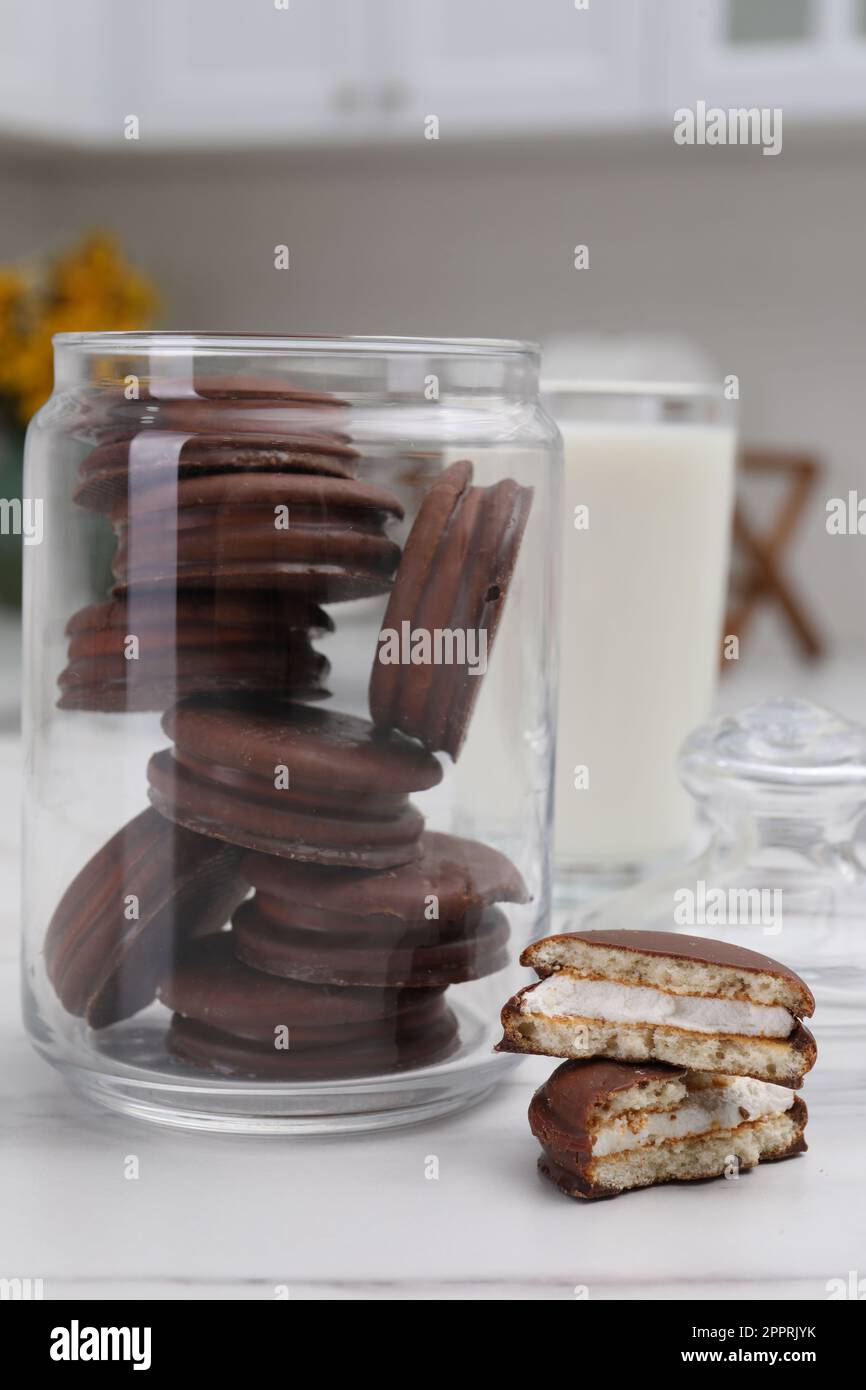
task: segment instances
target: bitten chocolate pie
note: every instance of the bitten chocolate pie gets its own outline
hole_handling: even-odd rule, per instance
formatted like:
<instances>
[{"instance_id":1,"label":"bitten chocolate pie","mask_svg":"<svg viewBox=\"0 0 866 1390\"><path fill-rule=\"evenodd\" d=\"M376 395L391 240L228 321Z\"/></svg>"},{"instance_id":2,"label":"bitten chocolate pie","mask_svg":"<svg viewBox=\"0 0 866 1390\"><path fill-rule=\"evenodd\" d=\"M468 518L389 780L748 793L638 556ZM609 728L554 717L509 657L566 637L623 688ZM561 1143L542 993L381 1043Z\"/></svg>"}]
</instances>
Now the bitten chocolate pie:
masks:
<instances>
[{"instance_id":1,"label":"bitten chocolate pie","mask_svg":"<svg viewBox=\"0 0 866 1390\"><path fill-rule=\"evenodd\" d=\"M805 1151L806 1106L790 1089L742 1077L688 1071L660 1064L636 1065L604 1060L563 1062L535 1094L529 1107L530 1128L542 1147L539 1169L571 1197L595 1199L615 1196L625 1191L673 1181L691 1181L736 1174L764 1162L792 1157Z\"/></svg>"},{"instance_id":2,"label":"bitten chocolate pie","mask_svg":"<svg viewBox=\"0 0 866 1390\"><path fill-rule=\"evenodd\" d=\"M792 970L769 957L729 943L668 933L626 930L594 931L549 937L533 944L522 953L521 963L533 967L542 978L513 997L503 1008L501 1051L538 1053L569 1058L606 1057L626 1061L657 1060L696 1070L748 1076L798 1089L816 1059L815 1039L800 1020L813 1014L814 1000L808 987Z\"/></svg>"}]
</instances>

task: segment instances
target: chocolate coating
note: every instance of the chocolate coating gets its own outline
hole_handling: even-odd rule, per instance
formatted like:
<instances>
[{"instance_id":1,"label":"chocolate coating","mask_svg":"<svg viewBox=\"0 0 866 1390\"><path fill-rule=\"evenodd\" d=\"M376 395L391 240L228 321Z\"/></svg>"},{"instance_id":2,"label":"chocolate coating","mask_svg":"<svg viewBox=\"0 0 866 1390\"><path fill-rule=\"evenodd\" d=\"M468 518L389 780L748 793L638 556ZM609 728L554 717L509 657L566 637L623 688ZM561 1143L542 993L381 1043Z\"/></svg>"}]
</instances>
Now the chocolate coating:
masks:
<instances>
[{"instance_id":1,"label":"chocolate coating","mask_svg":"<svg viewBox=\"0 0 866 1390\"><path fill-rule=\"evenodd\" d=\"M218 631L221 640L245 643L253 632L258 640L269 640L297 634L319 637L334 630L334 623L325 610L313 603L278 591L253 593L228 589L180 591L170 595L159 589L138 588L126 599L115 599L89 605L73 614L66 626L66 631L73 645L71 655L89 655L113 649L117 632L121 629L150 632L168 642L172 633L181 631L189 643L210 644L213 631Z\"/></svg>"},{"instance_id":2,"label":"chocolate coating","mask_svg":"<svg viewBox=\"0 0 866 1390\"><path fill-rule=\"evenodd\" d=\"M326 631L332 623L322 609L282 594L182 592L170 594L134 589L129 600L117 599L82 609L68 622L69 663L59 677L60 708L110 711L164 709L186 695L206 691L272 690L293 699L323 699L328 693L323 684L329 669L329 662L312 648L308 633ZM138 638L138 656L128 660L125 653L130 634Z\"/></svg>"},{"instance_id":3,"label":"chocolate coating","mask_svg":"<svg viewBox=\"0 0 866 1390\"><path fill-rule=\"evenodd\" d=\"M273 1081L324 1081L368 1075L375 1076L431 1065L444 1060L454 1052L458 1043L458 1026L454 1014L443 1004L438 1015L424 1022L396 1017L389 1035L379 1037L355 1038L320 1048L282 1051L227 1034L177 1014L173 1016L167 1039L168 1050L182 1063L224 1076Z\"/></svg>"},{"instance_id":4,"label":"chocolate coating","mask_svg":"<svg viewBox=\"0 0 866 1390\"><path fill-rule=\"evenodd\" d=\"M358 453L337 436L286 433L282 437L271 439L239 434L234 436L202 435L185 437L165 430L149 430L129 439L114 439L97 446L82 462L79 472L80 481L73 495L76 504L106 516L128 508L130 496L135 504L142 488L159 483L169 484L188 476L227 473L309 473L352 479L357 467ZM216 414L214 407L208 407L209 414Z\"/></svg>"},{"instance_id":5,"label":"chocolate coating","mask_svg":"<svg viewBox=\"0 0 866 1390\"><path fill-rule=\"evenodd\" d=\"M404 798L343 798L342 808L328 791L276 791L262 779L224 772L213 768L197 768L168 750L154 755L148 764L149 794L152 803L161 813L187 827L243 847L295 859L340 866L382 868L410 860L417 851L417 842L424 825L423 816ZM229 788L220 785L221 778L234 783Z\"/></svg>"},{"instance_id":6,"label":"chocolate coating","mask_svg":"<svg viewBox=\"0 0 866 1390\"><path fill-rule=\"evenodd\" d=\"M530 895L518 870L504 854L480 842L436 832L425 832L420 838L417 858L408 864L377 873L337 871L306 864L296 864L260 855L246 855L241 868L251 884L270 897L291 902L295 924L309 930L390 934L403 938L408 927L464 926L478 921L484 909L498 902L527 902ZM436 901L438 918L430 922L426 908L432 898Z\"/></svg>"},{"instance_id":7,"label":"chocolate coating","mask_svg":"<svg viewBox=\"0 0 866 1390\"><path fill-rule=\"evenodd\" d=\"M283 979L248 967L237 956L234 935L226 931L192 942L159 984L158 997L174 1011L228 1033L272 1045L275 1027L287 1027L293 1031L292 1046L318 1045L335 1031L342 1038L354 1029L364 1029L400 1014L423 1016L426 1009L441 1001L442 990L416 991L328 987Z\"/></svg>"},{"instance_id":8,"label":"chocolate coating","mask_svg":"<svg viewBox=\"0 0 866 1390\"><path fill-rule=\"evenodd\" d=\"M424 818L408 801L408 791L426 789L441 780L442 770L434 758L399 735L381 736L366 721L279 701L238 697L229 705L198 696L182 702L164 716L163 727L175 740L175 750L155 754L148 767L151 802L161 813L183 825L245 847L290 858L348 867L384 868L412 860L417 853ZM289 786L276 785L276 769L287 768Z\"/></svg>"},{"instance_id":9,"label":"chocolate coating","mask_svg":"<svg viewBox=\"0 0 866 1390\"><path fill-rule=\"evenodd\" d=\"M596 1109L606 1103L615 1092L666 1080L679 1080L687 1074L685 1070L662 1063L645 1063L637 1065L612 1060L564 1061L533 1095L529 1110L529 1122L533 1135L544 1145L586 1156L591 1153L590 1119Z\"/></svg>"},{"instance_id":10,"label":"chocolate coating","mask_svg":"<svg viewBox=\"0 0 866 1390\"><path fill-rule=\"evenodd\" d=\"M386 520L402 516L402 506L390 493L359 481L297 473L233 472L190 477L139 489L128 512L125 506L112 515L118 543L113 565L119 592L129 584L285 589L314 601L335 601L387 592L400 549L385 533Z\"/></svg>"},{"instance_id":11,"label":"chocolate coating","mask_svg":"<svg viewBox=\"0 0 866 1390\"><path fill-rule=\"evenodd\" d=\"M176 1011L168 1041L170 1051L199 1066L229 1074L282 1078L353 1075L410 1066L451 1049L456 1037L456 1024L440 990L416 990L332 988L286 980L251 969L236 957L232 934L224 933L195 943L160 986L160 998ZM288 1049L274 1045L282 1030L288 1030Z\"/></svg>"},{"instance_id":12,"label":"chocolate coating","mask_svg":"<svg viewBox=\"0 0 866 1390\"><path fill-rule=\"evenodd\" d=\"M509 922L502 912L489 907L473 927L456 935L436 922L395 937L392 931L375 933L307 930L295 923L293 906L259 893L241 906L232 919L237 953L251 967L287 978L344 986L422 987L443 986L480 978L504 968L508 963Z\"/></svg>"},{"instance_id":13,"label":"chocolate coating","mask_svg":"<svg viewBox=\"0 0 866 1390\"><path fill-rule=\"evenodd\" d=\"M243 861L245 874L258 891L248 910L238 914L235 923L239 954L253 966L289 977L346 984L418 986L455 983L493 973L507 964L508 920L491 906L498 901L527 901L528 892L519 871L503 854L479 842L427 831L420 838L418 858L407 864L379 872L349 871L279 860L272 855L247 855ZM433 904L438 915L430 918Z\"/></svg>"},{"instance_id":14,"label":"chocolate coating","mask_svg":"<svg viewBox=\"0 0 866 1390\"><path fill-rule=\"evenodd\" d=\"M104 514L125 503L128 494L153 481L198 473L256 471L304 472L353 477L358 457L345 434L336 428L348 404L329 394L291 386L275 377L244 378L193 375L188 378L140 380L136 399L129 400L123 387L102 387L79 401L80 420L73 422L79 437L97 445L80 465L80 483L74 498L80 505Z\"/></svg>"},{"instance_id":15,"label":"chocolate coating","mask_svg":"<svg viewBox=\"0 0 866 1390\"><path fill-rule=\"evenodd\" d=\"M293 785L352 792L368 796L401 794L428 789L442 781L442 768L436 759L412 742L397 735L380 735L368 721L342 713L313 709L278 700L242 698L229 704L198 696L181 702L163 716L162 726L180 751L200 760L273 780L275 765L288 766Z\"/></svg>"},{"instance_id":16,"label":"chocolate coating","mask_svg":"<svg viewBox=\"0 0 866 1390\"><path fill-rule=\"evenodd\" d=\"M472 465L463 460L448 467L425 495L405 546L382 627L400 633L403 624L428 633L448 630L486 632L489 659L530 510L533 492L507 479L489 488L471 487ZM426 665L384 664L376 655L369 690L371 716L378 727L398 729L420 739L429 749L446 751L457 758L484 677L456 664Z\"/></svg>"},{"instance_id":17,"label":"chocolate coating","mask_svg":"<svg viewBox=\"0 0 866 1390\"><path fill-rule=\"evenodd\" d=\"M88 862L67 889L53 915L45 937L45 959L48 976L67 1012L84 1017L93 1028L102 1028L130 1016L154 1001L157 982L181 947L195 934L213 931L226 923L248 889L237 873L238 851L176 827L148 808L122 828ZM126 916L130 897L137 899L138 917L131 921Z\"/></svg>"}]
</instances>

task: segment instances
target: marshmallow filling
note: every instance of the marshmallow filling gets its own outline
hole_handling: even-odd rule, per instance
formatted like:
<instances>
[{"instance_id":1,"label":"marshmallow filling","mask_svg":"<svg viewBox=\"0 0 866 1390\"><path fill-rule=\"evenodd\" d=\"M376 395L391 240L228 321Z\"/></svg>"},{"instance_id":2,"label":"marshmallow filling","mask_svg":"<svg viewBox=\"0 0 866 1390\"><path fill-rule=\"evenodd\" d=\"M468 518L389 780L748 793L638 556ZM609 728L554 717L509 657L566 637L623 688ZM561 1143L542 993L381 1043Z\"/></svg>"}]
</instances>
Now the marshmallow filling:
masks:
<instances>
[{"instance_id":1,"label":"marshmallow filling","mask_svg":"<svg viewBox=\"0 0 866 1390\"><path fill-rule=\"evenodd\" d=\"M639 1110L601 1119L592 1137L593 1157L600 1157L674 1140L737 1129L743 1125L782 1114L793 1105L794 1093L786 1088L749 1078L735 1077L713 1078L707 1085L700 1075L689 1079L689 1095L677 1106L667 1110Z\"/></svg>"},{"instance_id":2,"label":"marshmallow filling","mask_svg":"<svg viewBox=\"0 0 866 1390\"><path fill-rule=\"evenodd\" d=\"M550 1017L600 1020L613 1023L659 1025L703 1033L776 1038L787 1038L794 1027L794 1017L784 1007L755 1004L747 1001L670 994L658 989L603 980L584 979L560 972L547 977L523 996L521 1007L524 1012Z\"/></svg>"}]
</instances>

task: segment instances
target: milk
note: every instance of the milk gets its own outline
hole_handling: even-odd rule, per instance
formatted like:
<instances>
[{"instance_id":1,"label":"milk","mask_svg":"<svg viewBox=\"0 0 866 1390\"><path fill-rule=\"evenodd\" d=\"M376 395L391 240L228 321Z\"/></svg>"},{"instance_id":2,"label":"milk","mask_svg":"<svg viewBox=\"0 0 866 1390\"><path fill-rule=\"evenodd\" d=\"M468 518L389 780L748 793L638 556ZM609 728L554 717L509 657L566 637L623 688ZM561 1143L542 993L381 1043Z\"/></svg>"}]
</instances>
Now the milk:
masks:
<instances>
[{"instance_id":1,"label":"milk","mask_svg":"<svg viewBox=\"0 0 866 1390\"><path fill-rule=\"evenodd\" d=\"M691 826L690 802L678 781L675 758L686 735L709 714L718 668L728 566L736 434L728 426L693 423L564 420L553 404L565 445L558 749L557 755L555 852L558 869L615 869L644 864L683 844Z\"/></svg>"}]
</instances>

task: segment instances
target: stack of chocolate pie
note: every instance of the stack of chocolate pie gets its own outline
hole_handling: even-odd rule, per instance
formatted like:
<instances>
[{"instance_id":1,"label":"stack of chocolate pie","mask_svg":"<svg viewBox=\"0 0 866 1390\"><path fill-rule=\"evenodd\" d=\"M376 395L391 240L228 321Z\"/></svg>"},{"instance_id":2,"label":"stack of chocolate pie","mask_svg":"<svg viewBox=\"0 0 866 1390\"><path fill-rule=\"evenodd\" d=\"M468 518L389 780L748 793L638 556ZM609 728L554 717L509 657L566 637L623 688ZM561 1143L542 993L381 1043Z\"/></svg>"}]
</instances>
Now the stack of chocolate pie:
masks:
<instances>
[{"instance_id":1,"label":"stack of chocolate pie","mask_svg":"<svg viewBox=\"0 0 866 1390\"><path fill-rule=\"evenodd\" d=\"M506 1003L502 1013L504 1035L498 1050L568 1058L536 1093L529 1110L530 1127L541 1145L540 1170L570 1196L600 1199L659 1183L735 1175L760 1163L791 1157L805 1151L806 1106L796 1093L816 1060L816 1042L801 1020L812 1015L815 1002L807 986L792 970L762 954L729 943L662 932L614 929L553 936L530 945L520 959L541 977Z\"/></svg>"},{"instance_id":2,"label":"stack of chocolate pie","mask_svg":"<svg viewBox=\"0 0 866 1390\"><path fill-rule=\"evenodd\" d=\"M150 805L102 847L69 886L48 928L45 952L49 976L65 1008L97 1029L116 1023L159 1000L167 1007L167 1048L183 1064L230 1076L295 1080L374 1074L439 1061L459 1045L457 1020L445 999L448 987L498 971L507 963L508 920L500 904L527 901L527 889L515 865L490 846L429 830L413 799L444 777L437 751L459 756L481 679L460 666L383 666L371 649L370 719L310 705L325 698L328 664L311 643L336 625L323 606L390 593L384 625L483 630L489 654L526 524L532 493L510 481L475 488L469 462L446 468L426 493L402 552L387 530L403 513L397 498L357 477L361 461L343 428L344 402L270 381L196 380L194 388L145 390L133 408L119 394L101 406L75 492L76 503L110 520L116 540L111 594L70 618L68 665L59 678L61 708L82 711L158 710L170 746L153 752L147 774Z\"/></svg>"},{"instance_id":3,"label":"stack of chocolate pie","mask_svg":"<svg viewBox=\"0 0 866 1390\"><path fill-rule=\"evenodd\" d=\"M59 679L61 707L111 711L164 709L179 697L201 691L268 690L298 701L324 698L328 664L310 642L333 627L320 602L386 592L400 553L384 532L387 520L403 515L400 504L386 493L355 480L359 457L337 425L342 404L338 399L261 382L197 381L193 399L164 382L158 398L145 389L138 403L110 397L95 435L99 441L81 462L75 502L110 521L116 540L113 593L70 618L68 664Z\"/></svg>"}]
</instances>

